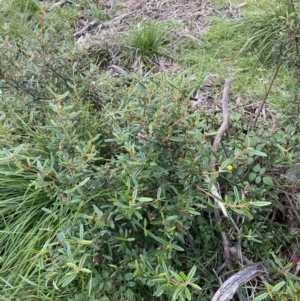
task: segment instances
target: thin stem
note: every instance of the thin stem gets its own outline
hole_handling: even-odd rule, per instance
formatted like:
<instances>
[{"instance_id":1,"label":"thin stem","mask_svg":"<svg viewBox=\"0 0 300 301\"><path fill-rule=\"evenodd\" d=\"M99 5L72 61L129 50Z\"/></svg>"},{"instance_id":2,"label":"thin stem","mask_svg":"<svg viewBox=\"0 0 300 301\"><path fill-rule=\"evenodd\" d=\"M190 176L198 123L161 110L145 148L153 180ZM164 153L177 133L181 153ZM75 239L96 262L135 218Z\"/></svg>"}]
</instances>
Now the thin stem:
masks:
<instances>
[{"instance_id":1,"label":"thin stem","mask_svg":"<svg viewBox=\"0 0 300 301\"><path fill-rule=\"evenodd\" d=\"M272 87L275 80L277 76L279 70L282 64L282 60L279 60L279 61L273 75L268 87L268 88L264 97L262 101L260 106L259 107L254 120L253 125L253 129L257 128L256 127L256 124L259 116L265 104Z\"/></svg>"}]
</instances>

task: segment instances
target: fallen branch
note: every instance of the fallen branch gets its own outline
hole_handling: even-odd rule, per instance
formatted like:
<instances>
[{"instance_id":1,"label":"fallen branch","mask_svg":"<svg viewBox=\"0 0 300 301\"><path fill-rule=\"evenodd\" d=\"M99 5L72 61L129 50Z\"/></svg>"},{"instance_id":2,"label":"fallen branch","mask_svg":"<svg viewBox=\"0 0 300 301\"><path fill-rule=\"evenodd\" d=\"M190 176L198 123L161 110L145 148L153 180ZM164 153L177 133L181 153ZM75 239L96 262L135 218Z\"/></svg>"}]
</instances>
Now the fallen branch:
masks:
<instances>
[{"instance_id":1,"label":"fallen branch","mask_svg":"<svg viewBox=\"0 0 300 301\"><path fill-rule=\"evenodd\" d=\"M254 278L262 274L266 269L264 265L260 263L260 264L255 265L244 269L231 276L230 278L225 281L215 294L211 300L212 301L230 301L238 289L240 287L248 282Z\"/></svg>"}]
</instances>

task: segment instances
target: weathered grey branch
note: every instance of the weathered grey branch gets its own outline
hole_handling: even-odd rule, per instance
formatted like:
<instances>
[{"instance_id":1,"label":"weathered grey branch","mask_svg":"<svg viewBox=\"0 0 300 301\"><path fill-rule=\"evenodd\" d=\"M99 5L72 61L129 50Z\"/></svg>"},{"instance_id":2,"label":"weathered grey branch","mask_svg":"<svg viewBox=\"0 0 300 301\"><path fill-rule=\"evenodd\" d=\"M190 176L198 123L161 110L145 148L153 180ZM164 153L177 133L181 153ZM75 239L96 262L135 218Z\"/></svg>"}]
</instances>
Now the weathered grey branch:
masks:
<instances>
[{"instance_id":1,"label":"weathered grey branch","mask_svg":"<svg viewBox=\"0 0 300 301\"><path fill-rule=\"evenodd\" d=\"M227 233L226 233L223 231L221 232L223 245L224 252L224 256L227 268L231 271L233 270L232 265L232 261L230 251L230 242Z\"/></svg>"},{"instance_id":2,"label":"weathered grey branch","mask_svg":"<svg viewBox=\"0 0 300 301\"><path fill-rule=\"evenodd\" d=\"M259 264L249 267L248 267L236 273L226 280L218 290L213 297L211 301L227 301L231 300L238 289L240 287L248 282L254 278L260 275L266 270L263 264Z\"/></svg>"},{"instance_id":3,"label":"weathered grey branch","mask_svg":"<svg viewBox=\"0 0 300 301\"><path fill-rule=\"evenodd\" d=\"M223 136L229 126L228 102L228 97L231 83L231 79L226 79L225 81L225 85L223 93L222 101L222 105L223 121L215 138L214 141L212 148L213 154L211 155L211 159L210 164L212 171L215 171L215 162L216 160L214 155L217 152ZM222 198L215 184L213 184L211 189L211 193L213 196L215 202L220 208L225 217L229 217L226 209L222 201L221 202ZM207 174L206 178L206 182L209 184L211 180L211 179Z\"/></svg>"},{"instance_id":4,"label":"weathered grey branch","mask_svg":"<svg viewBox=\"0 0 300 301\"><path fill-rule=\"evenodd\" d=\"M214 140L214 142L212 148L213 152L217 152L223 136L226 131L229 127L229 122L228 103L228 99L231 82L231 79L226 79L225 82L222 99L222 105L223 121L221 126ZM216 157L212 156L211 161L211 166L214 167L215 163L215 158Z\"/></svg>"}]
</instances>

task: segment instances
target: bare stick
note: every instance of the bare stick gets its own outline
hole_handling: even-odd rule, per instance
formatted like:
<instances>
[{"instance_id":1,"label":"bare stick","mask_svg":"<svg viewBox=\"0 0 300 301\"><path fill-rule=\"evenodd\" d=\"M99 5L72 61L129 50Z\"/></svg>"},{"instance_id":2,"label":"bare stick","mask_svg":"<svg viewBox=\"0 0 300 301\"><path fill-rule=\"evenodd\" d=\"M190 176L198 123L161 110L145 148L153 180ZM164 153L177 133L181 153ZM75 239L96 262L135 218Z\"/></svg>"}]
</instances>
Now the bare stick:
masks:
<instances>
[{"instance_id":1,"label":"bare stick","mask_svg":"<svg viewBox=\"0 0 300 301\"><path fill-rule=\"evenodd\" d=\"M115 0L112 0L111 3L110 10L109 8L108 14L110 14L111 13L115 3Z\"/></svg>"},{"instance_id":2,"label":"bare stick","mask_svg":"<svg viewBox=\"0 0 300 301\"><path fill-rule=\"evenodd\" d=\"M232 260L230 254L230 242L227 234L223 231L221 232L223 245L224 251L224 256L227 268L231 271L233 270L232 265Z\"/></svg>"},{"instance_id":3,"label":"bare stick","mask_svg":"<svg viewBox=\"0 0 300 301\"><path fill-rule=\"evenodd\" d=\"M259 117L260 113L262 110L264 106L269 94L275 80L277 76L279 70L282 64L282 60L281 59L278 63L271 80L269 84L268 88L264 97L259 107L254 120L253 125L253 129L255 129L258 117Z\"/></svg>"},{"instance_id":4,"label":"bare stick","mask_svg":"<svg viewBox=\"0 0 300 301\"><path fill-rule=\"evenodd\" d=\"M212 147L212 152L217 153L220 144L223 136L229 126L228 102L228 97L231 83L231 79L226 79L225 81L225 85L223 93L222 101L223 121L216 136ZM222 198L215 184L213 184L211 188L211 193L213 197L216 204L218 205L225 217L229 217L226 209L222 201L221 202ZM215 171L215 162L216 160L214 154L212 154L210 164L212 171ZM211 179L207 174L206 179L206 183L210 183ZM218 220L220 219L219 217L219 213L216 209L215 214Z\"/></svg>"},{"instance_id":5,"label":"bare stick","mask_svg":"<svg viewBox=\"0 0 300 301\"><path fill-rule=\"evenodd\" d=\"M229 122L228 103L228 99L231 82L231 79L226 79L225 82L222 99L222 105L223 121L215 138L214 141L212 148L213 152L215 153L217 152L223 136L226 131L229 127ZM212 154L210 165L213 168L215 168L215 158Z\"/></svg>"},{"instance_id":6,"label":"bare stick","mask_svg":"<svg viewBox=\"0 0 300 301\"><path fill-rule=\"evenodd\" d=\"M222 102L223 118L223 122L214 140L213 146L212 148L214 152L217 152L219 145L221 141L222 137L229 126L229 122L228 105L228 99L231 82L231 79L226 79L225 82L224 90L223 91Z\"/></svg>"}]
</instances>

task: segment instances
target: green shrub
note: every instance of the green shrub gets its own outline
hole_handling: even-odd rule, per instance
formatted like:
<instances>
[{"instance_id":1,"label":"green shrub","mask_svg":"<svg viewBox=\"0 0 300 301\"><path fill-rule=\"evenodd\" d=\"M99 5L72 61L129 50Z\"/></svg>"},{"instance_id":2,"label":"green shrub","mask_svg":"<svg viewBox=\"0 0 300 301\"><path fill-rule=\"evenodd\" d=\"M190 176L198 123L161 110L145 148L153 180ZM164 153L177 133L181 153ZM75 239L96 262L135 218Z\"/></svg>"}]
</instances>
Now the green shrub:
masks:
<instances>
[{"instance_id":1,"label":"green shrub","mask_svg":"<svg viewBox=\"0 0 300 301\"><path fill-rule=\"evenodd\" d=\"M250 130L245 114L237 112L231 113L231 126L223 142L223 149L216 155L216 173L210 166L212 141L222 121L222 114L214 114L209 110L192 110L187 93L188 84L183 77L171 79L163 76L144 79L137 76L115 78L91 62L89 55L78 51L72 33L56 31L52 21L42 12L39 19L28 24L26 36L11 35L3 29L0 47L1 114L0 137L0 200L2 260L0 270L1 293L24 300L164 300L211 300L210 288L216 289L219 284L212 270L224 260L219 250L221 246L221 231L231 232L233 225L226 217L216 222L213 212L215 207L211 198L211 187L216 181L220 182L220 191L224 197L224 202L233 220L243 220L240 232L231 240L234 244L239 242L253 262L269 257L272 251L292 245L294 238L280 221L272 221L268 216L279 207L281 194L286 185L276 186L282 179L280 175L270 174L274 163L281 170L296 163L297 154L285 150L297 147L299 140L291 138L293 127L284 117L279 116L278 129L272 130L271 123L259 121L256 132ZM154 53L151 45L144 50ZM157 47L161 40L154 39Z\"/></svg>"}]
</instances>

